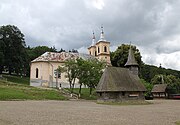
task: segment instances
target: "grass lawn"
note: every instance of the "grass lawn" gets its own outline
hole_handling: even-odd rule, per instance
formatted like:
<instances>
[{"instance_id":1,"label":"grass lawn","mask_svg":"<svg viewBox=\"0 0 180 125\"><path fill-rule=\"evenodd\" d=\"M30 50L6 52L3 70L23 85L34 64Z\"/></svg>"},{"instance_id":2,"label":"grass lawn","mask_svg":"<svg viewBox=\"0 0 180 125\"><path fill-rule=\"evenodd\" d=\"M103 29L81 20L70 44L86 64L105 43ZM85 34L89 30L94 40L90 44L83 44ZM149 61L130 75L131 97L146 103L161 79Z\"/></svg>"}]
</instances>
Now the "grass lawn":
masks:
<instances>
[{"instance_id":1,"label":"grass lawn","mask_svg":"<svg viewBox=\"0 0 180 125\"><path fill-rule=\"evenodd\" d=\"M176 125L180 125L180 121L174 122L176 123Z\"/></svg>"},{"instance_id":2,"label":"grass lawn","mask_svg":"<svg viewBox=\"0 0 180 125\"><path fill-rule=\"evenodd\" d=\"M81 99L92 100L96 100L97 98L96 92L94 88L92 91L92 94L90 98L89 92L89 88L82 88L81 91ZM73 93L74 93L78 95L79 91L79 88L75 88L73 89ZM71 89L66 88L69 92L70 90Z\"/></svg>"},{"instance_id":3,"label":"grass lawn","mask_svg":"<svg viewBox=\"0 0 180 125\"><path fill-rule=\"evenodd\" d=\"M7 81L21 84L29 85L30 81L30 78L28 77L23 77L21 78L20 76L8 75L3 74L3 77L7 79Z\"/></svg>"},{"instance_id":4,"label":"grass lawn","mask_svg":"<svg viewBox=\"0 0 180 125\"><path fill-rule=\"evenodd\" d=\"M33 100L39 100L48 99L57 100L61 100L68 99L58 93L58 91L52 90L41 89L34 87L30 87L29 84L30 80L29 77L23 77L11 75L3 74L3 77L7 79L7 82L3 81L0 81L0 100L24 100L28 99ZM95 89L93 89L91 98L89 95L89 88L82 88L81 93L81 99L92 100L96 100L97 98L96 94ZM79 93L79 88L74 88L74 93L77 94ZM67 88L66 90L70 91L71 90Z\"/></svg>"},{"instance_id":5,"label":"grass lawn","mask_svg":"<svg viewBox=\"0 0 180 125\"><path fill-rule=\"evenodd\" d=\"M37 88L28 86L29 85L18 84L10 82L8 82L0 80L0 100L63 100L67 99L58 92L59 91L54 90L50 90Z\"/></svg>"}]
</instances>

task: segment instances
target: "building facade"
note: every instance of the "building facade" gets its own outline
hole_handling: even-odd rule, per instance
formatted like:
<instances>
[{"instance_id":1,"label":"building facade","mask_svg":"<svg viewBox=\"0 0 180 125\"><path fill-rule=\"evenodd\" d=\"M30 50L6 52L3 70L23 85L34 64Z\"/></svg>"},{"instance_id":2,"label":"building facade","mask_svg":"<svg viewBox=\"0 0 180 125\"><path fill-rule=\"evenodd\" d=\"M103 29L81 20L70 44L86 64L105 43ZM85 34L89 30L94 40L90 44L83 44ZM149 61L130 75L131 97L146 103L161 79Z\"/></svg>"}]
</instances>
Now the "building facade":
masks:
<instances>
[{"instance_id":1,"label":"building facade","mask_svg":"<svg viewBox=\"0 0 180 125\"><path fill-rule=\"evenodd\" d=\"M30 85L38 87L38 86L49 87L58 87L69 88L69 83L67 78L66 77L66 73L59 73L57 69L58 69L59 66L62 67L64 66L64 62L69 59L74 59L81 58L87 60L85 59L90 59L95 58L92 56L87 54L77 53L63 52L59 53L51 52L47 52L45 53L32 61L31 60L30 77ZM78 80L79 79L76 79L75 88L79 87Z\"/></svg>"}]
</instances>

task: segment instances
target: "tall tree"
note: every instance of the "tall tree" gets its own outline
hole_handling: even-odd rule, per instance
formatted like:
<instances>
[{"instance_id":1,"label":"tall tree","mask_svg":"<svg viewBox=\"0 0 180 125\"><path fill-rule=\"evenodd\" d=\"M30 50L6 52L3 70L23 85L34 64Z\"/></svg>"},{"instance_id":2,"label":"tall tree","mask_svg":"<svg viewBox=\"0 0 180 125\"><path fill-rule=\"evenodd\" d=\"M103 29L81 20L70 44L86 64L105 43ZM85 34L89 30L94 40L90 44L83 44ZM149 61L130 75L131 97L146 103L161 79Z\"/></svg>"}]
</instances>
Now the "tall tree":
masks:
<instances>
[{"instance_id":1,"label":"tall tree","mask_svg":"<svg viewBox=\"0 0 180 125\"><path fill-rule=\"evenodd\" d=\"M124 67L125 63L127 62L129 49L130 47L130 45L122 44L123 45L119 46L118 47L113 53L112 51L110 55L111 57L111 62L113 66L120 67ZM134 51L135 58L136 60L139 65L140 67L142 63L143 63L141 59L141 56L140 51L135 47L137 46L131 46L133 51Z\"/></svg>"},{"instance_id":2,"label":"tall tree","mask_svg":"<svg viewBox=\"0 0 180 125\"><path fill-rule=\"evenodd\" d=\"M102 74L102 69L103 69L105 65L104 63L99 61L95 59L96 60L89 60L77 59L78 69L77 71L79 72L78 75L79 82L80 86L79 95L81 94L81 88L82 84L83 84L89 87L90 91L90 97L92 93L92 90L94 87L95 89L99 81Z\"/></svg>"},{"instance_id":3,"label":"tall tree","mask_svg":"<svg viewBox=\"0 0 180 125\"><path fill-rule=\"evenodd\" d=\"M2 43L1 47L0 48L1 49L0 52L4 57L3 62L2 64L8 68L10 74L13 72L11 71L15 71L17 74L21 72L25 67L24 65L28 62L25 61L27 61L25 47L26 46L25 44L24 35L22 33L16 26L12 25L7 25L5 26L1 26L0 29L0 43ZM2 59L1 60L2 62Z\"/></svg>"},{"instance_id":4,"label":"tall tree","mask_svg":"<svg viewBox=\"0 0 180 125\"><path fill-rule=\"evenodd\" d=\"M2 73L4 62L5 46L4 41L2 39L3 37L1 33L0 34L1 34L0 37L0 75Z\"/></svg>"},{"instance_id":5,"label":"tall tree","mask_svg":"<svg viewBox=\"0 0 180 125\"><path fill-rule=\"evenodd\" d=\"M87 74L88 72L86 79L87 77L87 80L86 84L90 89L90 97L92 93L92 90L94 87L95 89L102 75L103 71L104 67L105 69L104 65L105 66L104 62L102 62L95 60L90 60L88 66L88 70Z\"/></svg>"},{"instance_id":6,"label":"tall tree","mask_svg":"<svg viewBox=\"0 0 180 125\"><path fill-rule=\"evenodd\" d=\"M56 48L54 47L48 48L50 47L44 46L40 46L34 47L32 48L28 46L26 49L28 54L28 56L30 60L31 61L36 58L43 54L43 53L48 52L57 52Z\"/></svg>"},{"instance_id":7,"label":"tall tree","mask_svg":"<svg viewBox=\"0 0 180 125\"><path fill-rule=\"evenodd\" d=\"M65 72L66 72L66 76L64 76L68 79L71 91L71 93L73 93L74 85L78 74L77 61L74 59L70 59L66 61L64 65L64 67L60 67L59 66L58 71Z\"/></svg>"}]
</instances>

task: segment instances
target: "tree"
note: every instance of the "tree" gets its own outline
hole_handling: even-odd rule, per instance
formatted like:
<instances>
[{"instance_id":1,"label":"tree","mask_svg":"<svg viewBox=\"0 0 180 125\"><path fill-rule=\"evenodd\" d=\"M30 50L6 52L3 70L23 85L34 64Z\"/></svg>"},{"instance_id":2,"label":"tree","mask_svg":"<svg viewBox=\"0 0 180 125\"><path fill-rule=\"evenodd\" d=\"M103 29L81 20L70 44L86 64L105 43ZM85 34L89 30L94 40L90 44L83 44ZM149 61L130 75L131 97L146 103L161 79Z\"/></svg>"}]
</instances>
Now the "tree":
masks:
<instances>
[{"instance_id":1,"label":"tree","mask_svg":"<svg viewBox=\"0 0 180 125\"><path fill-rule=\"evenodd\" d=\"M123 44L117 48L113 53L112 51L110 55L111 57L111 62L113 66L120 67L124 67L125 63L127 62L129 49L130 47L130 45L127 45ZM134 52L135 58L137 62L139 65L140 67L142 63L143 63L141 59L141 56L140 51L135 47L137 46L132 46L131 44L132 49Z\"/></svg>"},{"instance_id":2,"label":"tree","mask_svg":"<svg viewBox=\"0 0 180 125\"><path fill-rule=\"evenodd\" d=\"M152 88L153 88L153 84L150 83L145 81L144 79L141 79L141 82L145 87L147 91L145 92L145 96L148 97L150 97Z\"/></svg>"},{"instance_id":3,"label":"tree","mask_svg":"<svg viewBox=\"0 0 180 125\"><path fill-rule=\"evenodd\" d=\"M166 75L158 74L159 75L155 75L151 80L151 83L155 85L156 84L162 84L167 83L167 79Z\"/></svg>"},{"instance_id":4,"label":"tree","mask_svg":"<svg viewBox=\"0 0 180 125\"><path fill-rule=\"evenodd\" d=\"M72 94L73 92L73 90L76 78L77 78L78 72L77 63L75 59L70 59L66 61L64 67L62 67L64 68L60 67L57 69L62 71L60 72L64 71L62 72L66 72L67 76L66 74L66 78L68 78L69 83L71 91Z\"/></svg>"},{"instance_id":5,"label":"tree","mask_svg":"<svg viewBox=\"0 0 180 125\"><path fill-rule=\"evenodd\" d=\"M34 47L32 48L28 46L26 49L28 54L28 56L30 60L31 61L36 58L45 53L46 52L57 52L55 47L52 47L50 48L46 46L40 46Z\"/></svg>"},{"instance_id":6,"label":"tree","mask_svg":"<svg viewBox=\"0 0 180 125\"><path fill-rule=\"evenodd\" d=\"M78 79L79 81L80 86L79 93L79 98L81 94L81 88L83 84L89 87L90 89L90 96L92 92L92 89L96 87L99 81L102 74L102 70L104 67L105 66L104 63L100 62L99 61L95 59L96 60L84 60L81 58L77 58L79 59L70 59L65 62L64 67L59 67L58 70L62 72L66 72L66 76L68 79L70 85L71 93L73 93L74 83L75 85L75 80Z\"/></svg>"},{"instance_id":7,"label":"tree","mask_svg":"<svg viewBox=\"0 0 180 125\"><path fill-rule=\"evenodd\" d=\"M2 34L0 37L0 75L2 73L4 62L5 46L4 41L2 39Z\"/></svg>"},{"instance_id":8,"label":"tree","mask_svg":"<svg viewBox=\"0 0 180 125\"><path fill-rule=\"evenodd\" d=\"M151 79L154 78L155 75L160 75L158 74L167 75L172 75L178 77L176 78L180 78L180 71L170 69L166 69L162 67L153 66L153 65L142 64L140 72L141 76L139 76L148 82L151 82Z\"/></svg>"},{"instance_id":9,"label":"tree","mask_svg":"<svg viewBox=\"0 0 180 125\"><path fill-rule=\"evenodd\" d=\"M102 75L103 71L101 70L103 70L105 65L103 64L105 63L95 60L91 60L89 63L89 67L88 65L89 70L86 84L90 89L90 97L92 93L92 90L94 87L95 89Z\"/></svg>"},{"instance_id":10,"label":"tree","mask_svg":"<svg viewBox=\"0 0 180 125\"><path fill-rule=\"evenodd\" d=\"M21 32L16 26L12 25L8 25L4 26L1 26L0 29L0 44L1 42L0 49L0 54L2 55L1 59L0 59L2 63L1 65L1 69L2 71L2 67L7 67L9 71L9 74L11 74L13 70L14 71L18 74L21 72L22 74L22 70L26 68L25 65L26 64L27 64L27 57L25 49L25 43L24 36Z\"/></svg>"},{"instance_id":11,"label":"tree","mask_svg":"<svg viewBox=\"0 0 180 125\"><path fill-rule=\"evenodd\" d=\"M156 75L152 78L151 83L154 84L167 84L168 92L169 93L179 93L180 91L180 79L176 77L173 75L166 75L158 74L160 75Z\"/></svg>"},{"instance_id":12,"label":"tree","mask_svg":"<svg viewBox=\"0 0 180 125\"><path fill-rule=\"evenodd\" d=\"M104 67L105 66L104 63L97 60L96 59L92 60L93 59L89 60L77 59L78 69L77 71L79 72L78 75L79 82L80 86L79 95L81 95L81 88L82 84L83 84L89 87L90 91L90 97L92 93L92 89L95 88L96 88L97 85L103 72L102 71L102 70Z\"/></svg>"},{"instance_id":13,"label":"tree","mask_svg":"<svg viewBox=\"0 0 180 125\"><path fill-rule=\"evenodd\" d=\"M58 50L59 54L61 52L67 52L65 50L61 48L59 52Z\"/></svg>"},{"instance_id":14,"label":"tree","mask_svg":"<svg viewBox=\"0 0 180 125\"><path fill-rule=\"evenodd\" d=\"M77 58L78 72L79 72L77 76L77 77L79 80L80 87L79 90L79 97L81 97L81 89L83 84L86 83L86 79L87 75L86 76L87 72L87 66L86 68L87 64L87 61L86 61L81 58L79 58L78 60Z\"/></svg>"}]
</instances>

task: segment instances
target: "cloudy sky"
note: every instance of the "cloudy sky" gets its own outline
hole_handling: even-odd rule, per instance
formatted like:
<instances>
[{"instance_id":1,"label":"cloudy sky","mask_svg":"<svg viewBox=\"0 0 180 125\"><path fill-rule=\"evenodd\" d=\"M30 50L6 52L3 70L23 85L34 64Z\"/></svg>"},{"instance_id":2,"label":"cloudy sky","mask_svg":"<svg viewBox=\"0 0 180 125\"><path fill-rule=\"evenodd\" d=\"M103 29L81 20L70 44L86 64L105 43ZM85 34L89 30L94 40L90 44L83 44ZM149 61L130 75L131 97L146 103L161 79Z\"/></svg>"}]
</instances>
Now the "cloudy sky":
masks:
<instances>
[{"instance_id":1,"label":"cloudy sky","mask_svg":"<svg viewBox=\"0 0 180 125\"><path fill-rule=\"evenodd\" d=\"M25 36L26 44L32 47L40 45L45 45L50 47L54 46L58 49L62 48L68 50L73 49L77 49L81 52L87 52L87 47L91 44L92 30L95 30L96 39L98 40L100 36L100 28L102 23L104 27L106 41L107 40L111 42L111 51L115 51L116 47L124 43L129 45L130 41L137 46L141 53L143 61L148 64L152 64L157 66L161 63L163 67L168 68L176 69L180 70L180 0L1 0L0 5L0 25L8 25L6 24L16 25L22 32Z\"/></svg>"}]
</instances>

